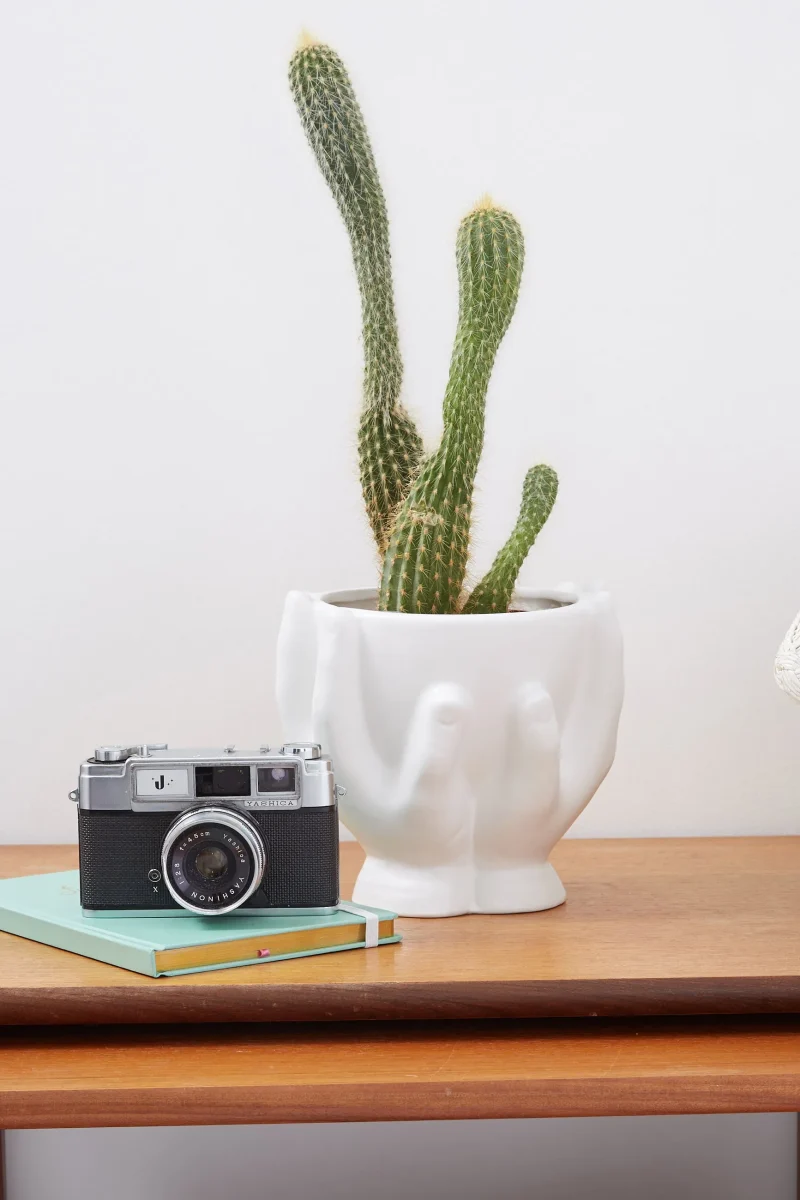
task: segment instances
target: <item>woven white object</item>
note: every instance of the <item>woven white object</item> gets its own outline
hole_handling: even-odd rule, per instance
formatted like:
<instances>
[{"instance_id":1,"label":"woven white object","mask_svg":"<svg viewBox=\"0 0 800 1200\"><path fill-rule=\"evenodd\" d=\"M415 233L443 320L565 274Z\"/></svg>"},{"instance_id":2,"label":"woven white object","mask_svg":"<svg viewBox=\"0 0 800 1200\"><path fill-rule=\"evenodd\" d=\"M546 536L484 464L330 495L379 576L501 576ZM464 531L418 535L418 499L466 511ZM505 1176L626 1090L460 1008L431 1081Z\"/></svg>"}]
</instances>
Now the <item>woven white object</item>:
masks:
<instances>
[{"instance_id":1,"label":"woven white object","mask_svg":"<svg viewBox=\"0 0 800 1200\"><path fill-rule=\"evenodd\" d=\"M779 687L800 703L800 613L798 613L781 644L776 657L774 671Z\"/></svg>"}]
</instances>

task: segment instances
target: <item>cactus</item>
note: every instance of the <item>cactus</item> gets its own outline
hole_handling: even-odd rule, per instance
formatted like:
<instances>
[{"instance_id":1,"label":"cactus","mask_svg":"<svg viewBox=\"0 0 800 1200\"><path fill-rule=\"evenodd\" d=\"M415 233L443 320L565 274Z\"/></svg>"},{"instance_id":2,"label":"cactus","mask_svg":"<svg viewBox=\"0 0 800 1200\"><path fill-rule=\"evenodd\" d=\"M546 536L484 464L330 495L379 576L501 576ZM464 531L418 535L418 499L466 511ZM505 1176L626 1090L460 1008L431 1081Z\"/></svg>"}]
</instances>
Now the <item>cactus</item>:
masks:
<instances>
[{"instance_id":1,"label":"cactus","mask_svg":"<svg viewBox=\"0 0 800 1200\"><path fill-rule=\"evenodd\" d=\"M507 611L519 571L537 536L547 519L554 505L558 488L557 474L548 466L541 464L530 469L525 478L519 516L515 527L506 543L497 555L489 571L471 593L463 609L464 613L490 613Z\"/></svg>"},{"instance_id":2,"label":"cactus","mask_svg":"<svg viewBox=\"0 0 800 1200\"><path fill-rule=\"evenodd\" d=\"M416 474L422 454L422 439L399 400L403 373L393 295L388 222L384 198L363 118L345 69L337 53L305 36L290 63L290 84L300 117L322 172L334 196L348 231L361 298L364 357L363 404L358 437L361 482L367 513L380 553L385 550L392 518Z\"/></svg>"},{"instance_id":3,"label":"cactus","mask_svg":"<svg viewBox=\"0 0 800 1200\"><path fill-rule=\"evenodd\" d=\"M395 611L439 613L456 612L467 567L473 487L483 445L485 397L495 356L513 314L518 295L524 256L522 231L513 215L495 206L488 197L463 219L457 234L457 262L459 282L459 316L443 408L444 433L438 450L426 460L396 518L385 559L378 607Z\"/></svg>"},{"instance_id":4,"label":"cactus","mask_svg":"<svg viewBox=\"0 0 800 1200\"><path fill-rule=\"evenodd\" d=\"M369 521L383 561L378 603L380 609L414 613L438 613L506 611L519 568L554 504L557 487L556 475L549 467L534 467L526 479L521 514L511 537L471 597L464 598L474 485L483 444L486 393L496 353L513 315L519 291L524 255L523 233L513 215L484 198L462 221L457 234L459 316L443 408L444 432L438 449L423 460L422 440L401 401L402 366L394 305L386 206L364 121L343 63L333 50L304 36L290 63L290 85L306 134L347 227L361 297L364 356L363 402L358 439L361 484Z\"/></svg>"}]
</instances>

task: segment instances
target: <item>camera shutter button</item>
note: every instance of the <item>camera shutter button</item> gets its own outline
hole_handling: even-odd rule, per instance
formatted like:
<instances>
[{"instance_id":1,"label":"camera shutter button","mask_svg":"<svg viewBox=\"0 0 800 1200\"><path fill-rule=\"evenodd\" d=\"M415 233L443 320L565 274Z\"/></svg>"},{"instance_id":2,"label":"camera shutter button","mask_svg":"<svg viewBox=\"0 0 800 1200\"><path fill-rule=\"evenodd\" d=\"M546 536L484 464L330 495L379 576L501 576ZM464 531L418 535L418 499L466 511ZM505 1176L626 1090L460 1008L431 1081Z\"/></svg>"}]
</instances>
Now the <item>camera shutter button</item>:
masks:
<instances>
[{"instance_id":1,"label":"camera shutter button","mask_svg":"<svg viewBox=\"0 0 800 1200\"><path fill-rule=\"evenodd\" d=\"M286 743L281 747L280 752L283 755L297 757L305 759L317 759L321 757L321 745L317 743Z\"/></svg>"}]
</instances>

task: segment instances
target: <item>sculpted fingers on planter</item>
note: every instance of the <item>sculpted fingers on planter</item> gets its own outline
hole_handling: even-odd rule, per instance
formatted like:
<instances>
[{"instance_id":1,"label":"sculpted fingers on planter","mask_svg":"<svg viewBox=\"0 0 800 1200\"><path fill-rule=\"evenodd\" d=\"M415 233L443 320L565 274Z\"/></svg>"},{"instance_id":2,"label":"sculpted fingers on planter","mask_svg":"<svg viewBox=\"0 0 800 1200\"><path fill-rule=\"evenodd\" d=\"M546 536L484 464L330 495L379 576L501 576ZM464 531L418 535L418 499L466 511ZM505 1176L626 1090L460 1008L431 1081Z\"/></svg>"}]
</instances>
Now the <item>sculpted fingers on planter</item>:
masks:
<instances>
[{"instance_id":1,"label":"sculpted fingers on planter","mask_svg":"<svg viewBox=\"0 0 800 1200\"><path fill-rule=\"evenodd\" d=\"M411 845L419 847L423 857L427 856L432 843L449 845L466 840L469 825L462 762L465 721L471 706L469 697L464 689L452 683L437 683L426 688L419 698L410 724L402 761L393 790L391 809L393 816Z\"/></svg>"},{"instance_id":2,"label":"sculpted fingers on planter","mask_svg":"<svg viewBox=\"0 0 800 1200\"><path fill-rule=\"evenodd\" d=\"M556 839L553 827L558 818L560 794L560 733L551 696L540 683L529 682L521 686L513 698L509 714L508 760L505 777L491 804L482 807L476 832L473 912L503 912L532 911L553 907L565 901L565 890L547 857Z\"/></svg>"},{"instance_id":3,"label":"sculpted fingers on planter","mask_svg":"<svg viewBox=\"0 0 800 1200\"><path fill-rule=\"evenodd\" d=\"M410 723L400 763L392 769L375 745L364 706L359 631L356 621L339 617L322 625L318 640L317 677L314 691L312 725L316 736L330 751L334 762L347 764L347 770L339 776L347 791L341 802L342 819L354 835L371 848L397 848L397 839L421 849L422 857L442 838L455 838L464 816L454 803L443 800L456 792L455 767L468 700L463 690L454 685L438 684L427 688L420 697Z\"/></svg>"},{"instance_id":4,"label":"sculpted fingers on planter","mask_svg":"<svg viewBox=\"0 0 800 1200\"><path fill-rule=\"evenodd\" d=\"M514 704L508 780L510 815L527 850L535 856L546 857L553 844L552 827L559 807L561 779L560 756L560 732L551 696L540 683L528 683L519 690Z\"/></svg>"},{"instance_id":5,"label":"sculpted fingers on planter","mask_svg":"<svg viewBox=\"0 0 800 1200\"><path fill-rule=\"evenodd\" d=\"M455 767L462 737L464 719L470 704L469 698L464 689L454 684L440 683L431 685L423 691L416 706L409 729L401 775L405 777L410 792L427 785L438 786L438 781Z\"/></svg>"},{"instance_id":6,"label":"sculpted fingers on planter","mask_svg":"<svg viewBox=\"0 0 800 1200\"><path fill-rule=\"evenodd\" d=\"M466 692L454 684L432 684L421 693L410 720L401 762L389 793L377 797L366 843L368 854L354 890L355 901L389 907L402 914L447 916L470 911L472 892L472 872L468 858L473 813L463 769L463 737L470 705Z\"/></svg>"},{"instance_id":7,"label":"sculpted fingers on planter","mask_svg":"<svg viewBox=\"0 0 800 1200\"><path fill-rule=\"evenodd\" d=\"M559 747L560 735L552 700L547 690L539 682L529 682L521 686L513 697L509 712L506 770L497 772L496 791L486 796L479 810L476 826L476 851L481 861L520 861L535 853L545 857L551 846L550 827L558 808L560 779Z\"/></svg>"},{"instance_id":8,"label":"sculpted fingers on planter","mask_svg":"<svg viewBox=\"0 0 800 1200\"><path fill-rule=\"evenodd\" d=\"M557 807L560 784L560 734L551 695L541 684L532 682L521 686L513 703L509 761L509 790L512 809L536 818L548 817Z\"/></svg>"},{"instance_id":9,"label":"sculpted fingers on planter","mask_svg":"<svg viewBox=\"0 0 800 1200\"><path fill-rule=\"evenodd\" d=\"M470 823L463 774L460 766L465 718L469 709L469 700L464 690L452 684L436 684L427 688L420 696L411 719L400 763L394 771L384 767L381 786L365 797L352 808L349 793L343 815L349 827L369 849L370 855L411 862L418 866L447 864L465 853L469 836Z\"/></svg>"}]
</instances>

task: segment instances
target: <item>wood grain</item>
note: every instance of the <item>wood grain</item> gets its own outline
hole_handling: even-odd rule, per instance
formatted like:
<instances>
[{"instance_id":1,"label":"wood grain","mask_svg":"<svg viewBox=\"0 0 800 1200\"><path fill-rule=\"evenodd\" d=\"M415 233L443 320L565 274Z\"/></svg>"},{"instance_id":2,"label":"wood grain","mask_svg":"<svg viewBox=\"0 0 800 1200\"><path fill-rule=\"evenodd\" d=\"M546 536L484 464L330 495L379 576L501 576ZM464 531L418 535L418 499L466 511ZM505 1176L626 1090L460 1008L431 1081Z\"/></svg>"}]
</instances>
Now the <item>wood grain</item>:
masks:
<instances>
[{"instance_id":1,"label":"wood grain","mask_svg":"<svg viewBox=\"0 0 800 1200\"><path fill-rule=\"evenodd\" d=\"M636 1019L613 1022L407 1022L162 1028L142 1026L84 1030L4 1030L0 1036L0 1126L19 1128L527 1117L796 1110L800 1105L800 1022L797 1018L689 1019L675 1021Z\"/></svg>"},{"instance_id":2,"label":"wood grain","mask_svg":"<svg viewBox=\"0 0 800 1200\"><path fill-rule=\"evenodd\" d=\"M567 840L552 855L569 892L566 905L546 913L399 921L403 945L155 980L8 935L0 935L0 1024L335 1020L779 1013L800 1010L800 838ZM22 874L75 866L75 847L28 846L0 848L0 874ZM344 890L351 885L362 856L356 845L342 847Z\"/></svg>"}]
</instances>

